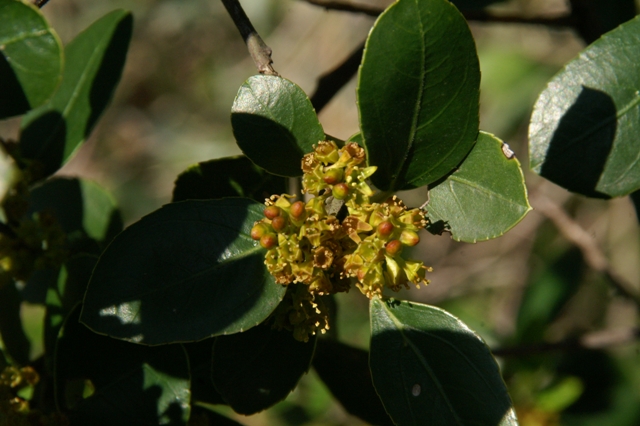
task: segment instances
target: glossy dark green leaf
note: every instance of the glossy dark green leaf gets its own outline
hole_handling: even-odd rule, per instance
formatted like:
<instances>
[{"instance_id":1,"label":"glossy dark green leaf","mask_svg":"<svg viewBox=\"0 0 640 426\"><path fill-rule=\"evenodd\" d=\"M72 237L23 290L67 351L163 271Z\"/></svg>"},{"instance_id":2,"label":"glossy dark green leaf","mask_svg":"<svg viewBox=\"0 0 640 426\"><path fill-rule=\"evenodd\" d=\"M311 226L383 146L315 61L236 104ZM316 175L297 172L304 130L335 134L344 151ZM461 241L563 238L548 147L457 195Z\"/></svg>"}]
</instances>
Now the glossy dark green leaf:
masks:
<instances>
[{"instance_id":1,"label":"glossy dark green leaf","mask_svg":"<svg viewBox=\"0 0 640 426\"><path fill-rule=\"evenodd\" d=\"M518 313L516 325L516 337L519 342L529 343L542 341L545 332L552 321L556 319L572 296L576 293L582 281L585 266L581 253L576 247L564 253L553 262L549 262L548 265L542 273L532 279L524 292Z\"/></svg>"},{"instance_id":2,"label":"glossy dark green leaf","mask_svg":"<svg viewBox=\"0 0 640 426\"><path fill-rule=\"evenodd\" d=\"M326 137L309 99L302 89L290 81L280 77L264 75L257 75L251 77L241 86L232 106L232 123L234 134L240 148L255 164L274 174L293 177L302 175L301 160L304 154L312 151L312 146Z\"/></svg>"},{"instance_id":3,"label":"glossy dark green leaf","mask_svg":"<svg viewBox=\"0 0 640 426\"><path fill-rule=\"evenodd\" d=\"M441 221L451 232L453 240L471 242L482 241L500 236L517 224L531 210L520 164L508 147L493 135L481 132L477 142L468 156L455 172L429 191L430 199L427 209L429 218L434 225Z\"/></svg>"},{"instance_id":4,"label":"glossy dark green leaf","mask_svg":"<svg viewBox=\"0 0 640 426\"><path fill-rule=\"evenodd\" d=\"M217 338L214 345L212 374L214 385L226 402L238 413L247 415L256 413L265 409L284 399L296 386L300 378L309 369L316 342L316 336L312 336L307 343L295 340L290 331L272 329L270 324L264 323L242 333Z\"/></svg>"},{"instance_id":5,"label":"glossy dark green leaf","mask_svg":"<svg viewBox=\"0 0 640 426\"><path fill-rule=\"evenodd\" d=\"M374 298L370 303L371 331L370 364L374 385L387 411L397 425L467 425L504 426L517 424L511 402L497 364L482 339L459 320L447 312L435 307L409 302Z\"/></svg>"},{"instance_id":6,"label":"glossy dark green leaf","mask_svg":"<svg viewBox=\"0 0 640 426\"><path fill-rule=\"evenodd\" d=\"M354 415L371 424L392 426L394 424L386 412L375 390L371 377L371 372L368 365L369 353L364 350L352 347L335 340L323 338L318 340L313 362L313 366L319 376L334 396L350 414Z\"/></svg>"},{"instance_id":7,"label":"glossy dark green leaf","mask_svg":"<svg viewBox=\"0 0 640 426\"><path fill-rule=\"evenodd\" d=\"M637 38L640 33L640 18L636 18L605 35L582 51L580 55L565 66L549 83L536 102L531 120L529 132L530 166L536 173L574 192L595 197L623 196L640 188L640 141L637 137L637 129L640 118L640 64L635 59L640 53L640 43Z\"/></svg>"},{"instance_id":8,"label":"glossy dark green leaf","mask_svg":"<svg viewBox=\"0 0 640 426\"><path fill-rule=\"evenodd\" d=\"M107 14L81 33L65 47L65 68L60 86L52 98L45 104L27 114L21 123L20 153L23 159L39 161L39 168L32 166L39 177L44 177L54 172L64 164L87 137L110 100L121 75L132 31L132 15L125 11L119 10Z\"/></svg>"},{"instance_id":9,"label":"glossy dark green leaf","mask_svg":"<svg viewBox=\"0 0 640 426\"><path fill-rule=\"evenodd\" d=\"M240 332L261 323L276 307L284 295L285 287L276 283L264 266L264 249L250 237L250 231L255 221L262 218L263 205L249 199L229 198L220 200L190 200L166 205L126 229L115 238L102 255L94 271L84 301L81 321L94 330L114 337L151 345L199 340L212 336Z\"/></svg>"},{"instance_id":10,"label":"glossy dark green leaf","mask_svg":"<svg viewBox=\"0 0 640 426\"><path fill-rule=\"evenodd\" d=\"M0 39L0 119L24 113L31 109L39 106L48 100L54 92L60 82L63 64L63 48L59 39L37 7L27 2L15 0L0 0L0 7Z\"/></svg>"},{"instance_id":11,"label":"glossy dark green leaf","mask_svg":"<svg viewBox=\"0 0 640 426\"><path fill-rule=\"evenodd\" d=\"M70 234L80 232L98 241L107 241L122 229L122 220L114 199L108 192L95 183L86 179L57 177L48 180L34 188L31 193L29 214L40 212L48 212L54 215L66 233Z\"/></svg>"},{"instance_id":12,"label":"glossy dark green leaf","mask_svg":"<svg viewBox=\"0 0 640 426\"><path fill-rule=\"evenodd\" d=\"M92 332L78 321L80 309L76 309L65 323L60 333L56 349L55 373L56 381L56 400L59 407L68 414L71 424L86 425L164 424L185 425L189 417L190 406L189 377L187 356L181 345L167 345L159 347L146 347L112 339Z\"/></svg>"},{"instance_id":13,"label":"glossy dark green leaf","mask_svg":"<svg viewBox=\"0 0 640 426\"><path fill-rule=\"evenodd\" d=\"M287 178L270 174L255 165L246 156L236 156L197 163L179 175L175 183L172 202L190 199L214 199L228 197L246 197L262 202L274 194L281 194L287 192Z\"/></svg>"},{"instance_id":14,"label":"glossy dark green leaf","mask_svg":"<svg viewBox=\"0 0 640 426\"><path fill-rule=\"evenodd\" d=\"M360 71L357 93L361 127L367 151L369 164L377 166L378 170L372 177L373 184L384 190L410 189L431 183L449 173L467 154L476 140L479 122L479 94L480 74L474 41L464 18L452 4L445 0L398 0L379 17L368 38Z\"/></svg>"},{"instance_id":15,"label":"glossy dark green leaf","mask_svg":"<svg viewBox=\"0 0 640 426\"><path fill-rule=\"evenodd\" d=\"M17 363L21 365L26 365L29 361L30 356L31 344L23 328L20 313L21 304L23 300L14 283L11 281L0 287L0 334L6 353Z\"/></svg>"}]
</instances>

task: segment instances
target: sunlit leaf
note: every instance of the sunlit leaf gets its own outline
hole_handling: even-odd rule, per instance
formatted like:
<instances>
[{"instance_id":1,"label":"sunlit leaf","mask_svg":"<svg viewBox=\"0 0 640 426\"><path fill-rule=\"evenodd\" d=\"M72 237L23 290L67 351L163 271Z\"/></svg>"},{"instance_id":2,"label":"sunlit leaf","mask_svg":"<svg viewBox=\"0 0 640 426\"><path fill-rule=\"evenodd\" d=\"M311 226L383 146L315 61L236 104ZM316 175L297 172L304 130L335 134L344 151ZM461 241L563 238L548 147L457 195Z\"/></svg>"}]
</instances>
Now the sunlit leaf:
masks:
<instances>
[{"instance_id":1,"label":"sunlit leaf","mask_svg":"<svg viewBox=\"0 0 640 426\"><path fill-rule=\"evenodd\" d=\"M240 88L232 107L232 123L234 134L240 148L253 162L271 173L284 176L298 176L302 174L300 162L304 154L312 151L312 145L324 140L324 132L309 99L302 89L290 81L280 77L264 75L257 75L249 78Z\"/></svg>"},{"instance_id":2,"label":"sunlit leaf","mask_svg":"<svg viewBox=\"0 0 640 426\"><path fill-rule=\"evenodd\" d=\"M361 127L370 164L379 168L372 178L373 182L379 189L390 190L414 188L431 183L449 173L467 154L476 140L479 122L479 95L480 73L474 41L465 19L452 4L444 0L400 0L393 4L379 17L368 38L360 71L357 93Z\"/></svg>"},{"instance_id":3,"label":"sunlit leaf","mask_svg":"<svg viewBox=\"0 0 640 426\"><path fill-rule=\"evenodd\" d=\"M37 7L27 2L15 0L1 0L0 5L0 36L0 119L24 113L31 109L39 106L49 99L60 82L63 64L63 48L59 39Z\"/></svg>"},{"instance_id":4,"label":"sunlit leaf","mask_svg":"<svg viewBox=\"0 0 640 426\"><path fill-rule=\"evenodd\" d=\"M132 15L126 11L118 10L105 15L81 33L65 47L65 66L60 87L48 102L27 114L21 123L20 154L24 159L38 162L38 166L31 166L36 178L45 177L60 168L71 156L82 142L86 139L109 102L122 73L132 29Z\"/></svg>"},{"instance_id":5,"label":"sunlit leaf","mask_svg":"<svg viewBox=\"0 0 640 426\"><path fill-rule=\"evenodd\" d=\"M435 228L440 223L451 232L452 238L458 241L475 242L494 238L502 235L518 223L531 209L527 197L527 192L520 164L508 147L493 135L481 132L477 142L468 156L455 172L429 191L430 199L427 209L429 218Z\"/></svg>"},{"instance_id":6,"label":"sunlit leaf","mask_svg":"<svg viewBox=\"0 0 640 426\"><path fill-rule=\"evenodd\" d=\"M637 124L640 120L640 64L634 59L640 55L640 16L608 33L582 51L578 57L568 63L549 83L536 102L531 120L529 132L530 166L536 173L574 192L594 197L623 196L640 188L640 140L637 136Z\"/></svg>"}]
</instances>

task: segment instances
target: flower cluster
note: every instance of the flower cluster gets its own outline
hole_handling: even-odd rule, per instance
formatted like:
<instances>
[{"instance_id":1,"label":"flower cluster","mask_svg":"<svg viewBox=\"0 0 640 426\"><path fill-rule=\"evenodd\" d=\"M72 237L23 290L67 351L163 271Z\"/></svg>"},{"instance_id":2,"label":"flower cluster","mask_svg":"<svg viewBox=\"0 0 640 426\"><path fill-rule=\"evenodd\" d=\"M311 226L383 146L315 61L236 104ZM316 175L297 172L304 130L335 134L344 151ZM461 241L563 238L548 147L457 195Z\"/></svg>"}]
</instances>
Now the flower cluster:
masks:
<instances>
[{"instance_id":1,"label":"flower cluster","mask_svg":"<svg viewBox=\"0 0 640 426\"><path fill-rule=\"evenodd\" d=\"M380 295L385 287L395 291L412 284L428 283L424 274L429 269L421 262L402 258L402 248L415 246L420 240L417 233L428 224L421 209L409 209L395 196L382 203L371 203L370 198L374 193L366 180L375 172L376 167L366 167L364 149L354 142L340 148L332 141L323 141L302 159L303 193L314 195L308 202L291 200L295 197L285 194L272 196L266 201L265 218L255 223L250 236L268 250L265 259L266 266L277 282L284 285L297 284L289 287L284 302L274 314L276 327L292 330L296 339L304 341L318 330L324 333L329 327L326 310L316 297L346 291L354 284L369 298ZM337 204L347 213L329 214L329 206Z\"/></svg>"}]
</instances>

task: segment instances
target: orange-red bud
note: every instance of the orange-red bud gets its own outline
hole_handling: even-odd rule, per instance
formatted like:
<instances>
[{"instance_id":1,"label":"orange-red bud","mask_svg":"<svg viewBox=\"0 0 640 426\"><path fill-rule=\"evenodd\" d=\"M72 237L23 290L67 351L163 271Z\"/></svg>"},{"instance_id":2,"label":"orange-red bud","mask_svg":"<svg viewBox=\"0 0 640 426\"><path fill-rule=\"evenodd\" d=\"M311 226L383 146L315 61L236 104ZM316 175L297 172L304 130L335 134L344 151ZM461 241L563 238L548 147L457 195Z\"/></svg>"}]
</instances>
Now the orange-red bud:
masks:
<instances>
[{"instance_id":1,"label":"orange-red bud","mask_svg":"<svg viewBox=\"0 0 640 426\"><path fill-rule=\"evenodd\" d=\"M257 223L259 224L254 225L252 229L250 234L252 239L256 240L260 240L262 237L268 230L266 225L262 223Z\"/></svg>"},{"instance_id":2,"label":"orange-red bud","mask_svg":"<svg viewBox=\"0 0 640 426\"><path fill-rule=\"evenodd\" d=\"M391 256L394 256L402 251L402 243L398 240L391 240L385 245L385 249L387 253Z\"/></svg>"},{"instance_id":3,"label":"orange-red bud","mask_svg":"<svg viewBox=\"0 0 640 426\"><path fill-rule=\"evenodd\" d=\"M393 232L394 228L393 224L389 221L384 221L380 223L379 223L377 227L377 230L378 234L384 237L388 236Z\"/></svg>"},{"instance_id":4,"label":"orange-red bud","mask_svg":"<svg viewBox=\"0 0 640 426\"><path fill-rule=\"evenodd\" d=\"M270 249L276 246L278 241L278 237L273 233L267 233L261 237L260 240L260 244L263 248L268 249Z\"/></svg>"},{"instance_id":5,"label":"orange-red bud","mask_svg":"<svg viewBox=\"0 0 640 426\"><path fill-rule=\"evenodd\" d=\"M283 215L279 215L281 216L277 216L272 219L271 225L276 232L280 232L284 230L286 228L287 224L287 218Z\"/></svg>"},{"instance_id":6,"label":"orange-red bud","mask_svg":"<svg viewBox=\"0 0 640 426\"><path fill-rule=\"evenodd\" d=\"M290 208L290 212L293 218L297 219L302 218L305 212L305 203L301 201L297 201L292 204Z\"/></svg>"},{"instance_id":7,"label":"orange-red bud","mask_svg":"<svg viewBox=\"0 0 640 426\"><path fill-rule=\"evenodd\" d=\"M281 214L281 209L275 205L271 205L271 206L266 207L264 211L264 215L269 219L273 219Z\"/></svg>"}]
</instances>

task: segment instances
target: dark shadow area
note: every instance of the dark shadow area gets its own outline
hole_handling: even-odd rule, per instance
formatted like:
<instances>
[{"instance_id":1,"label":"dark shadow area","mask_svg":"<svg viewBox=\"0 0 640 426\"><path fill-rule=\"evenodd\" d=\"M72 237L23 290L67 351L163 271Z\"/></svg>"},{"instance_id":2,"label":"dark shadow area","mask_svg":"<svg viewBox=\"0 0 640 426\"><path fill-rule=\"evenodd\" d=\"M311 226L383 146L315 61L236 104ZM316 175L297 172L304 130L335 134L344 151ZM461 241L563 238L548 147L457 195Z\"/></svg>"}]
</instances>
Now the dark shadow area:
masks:
<instances>
[{"instance_id":1,"label":"dark shadow area","mask_svg":"<svg viewBox=\"0 0 640 426\"><path fill-rule=\"evenodd\" d=\"M429 232L433 235L441 235L445 232L450 231L450 227L448 223L442 220L439 220L435 222L430 222L428 223L426 228L428 232Z\"/></svg>"},{"instance_id":2,"label":"dark shadow area","mask_svg":"<svg viewBox=\"0 0 640 426\"><path fill-rule=\"evenodd\" d=\"M53 178L34 188L31 192L29 209L28 214L30 216L39 212L48 212L54 216L64 231L68 234L79 231L83 231L84 227L83 221L84 215L84 203L82 189L79 179L73 178Z\"/></svg>"},{"instance_id":3,"label":"dark shadow area","mask_svg":"<svg viewBox=\"0 0 640 426\"><path fill-rule=\"evenodd\" d=\"M30 105L19 81L14 71L8 62L4 54L0 53L0 119L6 118L22 114L26 112L30 109Z\"/></svg>"},{"instance_id":4,"label":"dark shadow area","mask_svg":"<svg viewBox=\"0 0 640 426\"><path fill-rule=\"evenodd\" d=\"M57 402L61 409L68 414L72 425L163 424L184 424L182 418L184 414L179 401L170 404L162 411L158 405L165 397L164 392L170 392L169 398L174 400L173 385L168 383L165 389L156 384L148 386L149 379L156 379L152 370L171 377L185 381L189 379L188 364L185 352L180 345L167 345L154 348L120 341L93 333L78 321L79 309L76 309L65 322L63 333L58 343L56 351L56 394ZM88 380L95 388L89 397L81 395L83 387L77 387ZM160 422L161 416L166 421Z\"/></svg>"},{"instance_id":5,"label":"dark shadow area","mask_svg":"<svg viewBox=\"0 0 640 426\"><path fill-rule=\"evenodd\" d=\"M237 413L248 415L262 411L282 400L296 387L298 382L310 365L316 343L317 336L310 336L308 343L295 340L291 331L273 329L270 323L264 322L244 332L217 337L213 349L212 376L214 385L224 399Z\"/></svg>"},{"instance_id":6,"label":"dark shadow area","mask_svg":"<svg viewBox=\"0 0 640 426\"><path fill-rule=\"evenodd\" d=\"M65 120L59 112L55 111L48 111L29 123L21 132L19 148L21 157L27 160L32 160L37 163L39 167L31 167L32 175L32 182L43 178L53 173L59 169L62 164L66 140L66 134L67 130Z\"/></svg>"},{"instance_id":7,"label":"dark shadow area","mask_svg":"<svg viewBox=\"0 0 640 426\"><path fill-rule=\"evenodd\" d=\"M260 202L274 194L281 194L287 192L287 178L270 174L256 165L244 156L236 156L198 163L179 175L175 183L172 200L174 202L190 199L215 199L227 197L248 197Z\"/></svg>"},{"instance_id":8,"label":"dark shadow area","mask_svg":"<svg viewBox=\"0 0 640 426\"><path fill-rule=\"evenodd\" d=\"M617 121L615 104L609 95L601 91L583 86L581 92L571 107L565 112L550 142L541 170L540 175L567 189L590 197L603 198L610 198L609 196L597 191L596 187L602 174L616 135Z\"/></svg>"},{"instance_id":9,"label":"dark shadow area","mask_svg":"<svg viewBox=\"0 0 640 426\"><path fill-rule=\"evenodd\" d=\"M198 342L188 343L184 343L183 346L188 354L191 379L191 398L192 404L196 402L204 402L210 404L226 404L223 398L214 386L212 378L212 367L213 347L215 338L208 338Z\"/></svg>"},{"instance_id":10,"label":"dark shadow area","mask_svg":"<svg viewBox=\"0 0 640 426\"><path fill-rule=\"evenodd\" d=\"M196 405L192 405L191 410L190 421L195 425L229 426L242 426L241 424L216 412L208 410L207 408L201 407Z\"/></svg>"},{"instance_id":11,"label":"dark shadow area","mask_svg":"<svg viewBox=\"0 0 640 426\"><path fill-rule=\"evenodd\" d=\"M297 143L296 138L287 128L270 119L254 114L233 112L231 116L233 131L239 147L248 158L262 168L273 171L277 170L287 176L302 176L301 160L305 153Z\"/></svg>"},{"instance_id":12,"label":"dark shadow area","mask_svg":"<svg viewBox=\"0 0 640 426\"><path fill-rule=\"evenodd\" d=\"M352 347L332 339L320 338L317 344L313 362L313 366L321 379L329 389L332 394L349 413L373 425L393 426L394 424L386 412L374 388L368 363L369 353L361 349Z\"/></svg>"},{"instance_id":13,"label":"dark shadow area","mask_svg":"<svg viewBox=\"0 0 640 426\"><path fill-rule=\"evenodd\" d=\"M610 357L601 351L583 350L564 355L563 360L558 367L558 374L579 377L584 386L584 390L579 399L566 409L566 414L593 414L608 409L612 403L614 398L613 391L619 378L614 364Z\"/></svg>"},{"instance_id":14,"label":"dark shadow area","mask_svg":"<svg viewBox=\"0 0 640 426\"><path fill-rule=\"evenodd\" d=\"M633 204L636 214L638 220L640 223L640 191L636 191L630 194L630 198Z\"/></svg>"},{"instance_id":15,"label":"dark shadow area","mask_svg":"<svg viewBox=\"0 0 640 426\"><path fill-rule=\"evenodd\" d=\"M84 130L85 137L88 137L91 131L95 125L111 99L122 74L133 29L133 17L129 14L122 19L114 29L112 37L104 54L97 72L93 80L89 96L89 100L91 111Z\"/></svg>"},{"instance_id":16,"label":"dark shadow area","mask_svg":"<svg viewBox=\"0 0 640 426\"><path fill-rule=\"evenodd\" d=\"M20 315L20 306L22 302L22 298L12 281L0 287L0 317L0 334L2 337L5 352L19 365L26 365L29 361L31 345L22 327L22 321Z\"/></svg>"},{"instance_id":17,"label":"dark shadow area","mask_svg":"<svg viewBox=\"0 0 640 426\"><path fill-rule=\"evenodd\" d=\"M458 332L445 328L448 321L442 318L442 323L434 317L432 325L427 328L403 327L402 332L390 330L371 335L370 363L374 385L389 414L398 423L408 423L469 424L487 426L499 426L508 414L512 405L497 364L485 344L469 331Z\"/></svg>"}]
</instances>

